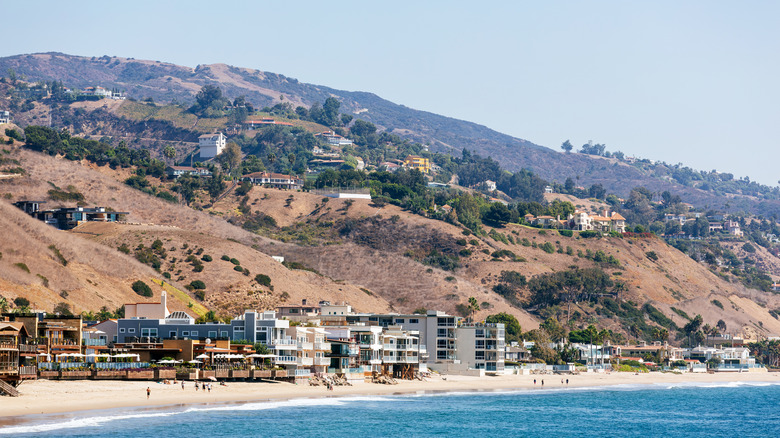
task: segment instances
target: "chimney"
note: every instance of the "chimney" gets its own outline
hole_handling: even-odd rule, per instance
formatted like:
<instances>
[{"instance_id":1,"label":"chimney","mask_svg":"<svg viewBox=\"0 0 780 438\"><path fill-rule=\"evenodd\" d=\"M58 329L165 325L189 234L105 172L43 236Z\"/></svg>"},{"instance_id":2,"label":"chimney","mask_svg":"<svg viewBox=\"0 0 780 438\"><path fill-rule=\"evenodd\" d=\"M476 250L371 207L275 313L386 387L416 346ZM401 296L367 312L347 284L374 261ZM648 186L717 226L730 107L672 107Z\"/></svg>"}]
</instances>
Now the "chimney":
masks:
<instances>
[{"instance_id":1,"label":"chimney","mask_svg":"<svg viewBox=\"0 0 780 438\"><path fill-rule=\"evenodd\" d=\"M603 216L606 217L610 217L608 213L608 211L605 207L605 209L603 209Z\"/></svg>"},{"instance_id":2,"label":"chimney","mask_svg":"<svg viewBox=\"0 0 780 438\"><path fill-rule=\"evenodd\" d=\"M302 304L303 306L307 305L307 299L302 299Z\"/></svg>"}]
</instances>

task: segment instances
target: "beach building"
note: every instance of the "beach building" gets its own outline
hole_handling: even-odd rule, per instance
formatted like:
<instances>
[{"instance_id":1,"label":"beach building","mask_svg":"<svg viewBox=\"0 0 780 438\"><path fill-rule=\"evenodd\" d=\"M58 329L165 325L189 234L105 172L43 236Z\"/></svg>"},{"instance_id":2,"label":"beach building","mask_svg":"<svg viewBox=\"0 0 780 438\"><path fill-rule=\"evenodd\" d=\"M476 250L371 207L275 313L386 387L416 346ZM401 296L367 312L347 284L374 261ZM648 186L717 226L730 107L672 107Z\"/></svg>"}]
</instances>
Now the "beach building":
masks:
<instances>
[{"instance_id":1,"label":"beach building","mask_svg":"<svg viewBox=\"0 0 780 438\"><path fill-rule=\"evenodd\" d=\"M226 146L226 137L220 132L218 133L199 135L200 157L203 158L213 158L220 154Z\"/></svg>"},{"instance_id":2,"label":"beach building","mask_svg":"<svg viewBox=\"0 0 780 438\"><path fill-rule=\"evenodd\" d=\"M303 299L300 305L277 306L276 311L279 318L282 318L297 322L309 322L310 319L314 317L319 317L320 313L320 305L315 305L309 304L307 299Z\"/></svg>"},{"instance_id":3,"label":"beach building","mask_svg":"<svg viewBox=\"0 0 780 438\"><path fill-rule=\"evenodd\" d=\"M25 344L29 335L24 324L17 322L10 322L0 321L0 392L5 392L11 395L17 395L12 387L7 386L9 383L15 385L22 380L33 379L37 378L37 370L35 363L37 352L37 348L33 345Z\"/></svg>"},{"instance_id":4,"label":"beach building","mask_svg":"<svg viewBox=\"0 0 780 438\"><path fill-rule=\"evenodd\" d=\"M420 353L419 332L412 330L405 330L399 326L389 326L381 332L382 350L382 373L384 374L407 379L413 379L420 367Z\"/></svg>"},{"instance_id":5,"label":"beach building","mask_svg":"<svg viewBox=\"0 0 780 438\"><path fill-rule=\"evenodd\" d=\"M505 328L503 323L469 323L460 325L457 329L456 355L461 364L468 369L483 370L487 372L503 372L505 365Z\"/></svg>"}]
</instances>

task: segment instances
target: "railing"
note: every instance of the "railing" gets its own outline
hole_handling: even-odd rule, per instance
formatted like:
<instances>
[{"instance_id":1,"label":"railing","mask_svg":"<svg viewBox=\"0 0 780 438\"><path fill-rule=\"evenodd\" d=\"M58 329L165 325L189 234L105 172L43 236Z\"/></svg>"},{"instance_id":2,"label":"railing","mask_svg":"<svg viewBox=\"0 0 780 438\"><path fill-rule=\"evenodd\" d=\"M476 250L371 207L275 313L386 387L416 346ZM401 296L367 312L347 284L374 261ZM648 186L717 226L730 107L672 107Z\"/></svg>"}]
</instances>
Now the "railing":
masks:
<instances>
[{"instance_id":1,"label":"railing","mask_svg":"<svg viewBox=\"0 0 780 438\"><path fill-rule=\"evenodd\" d=\"M331 350L331 343L325 342L314 343L314 350L320 350L324 351Z\"/></svg>"},{"instance_id":2,"label":"railing","mask_svg":"<svg viewBox=\"0 0 780 438\"><path fill-rule=\"evenodd\" d=\"M277 339L272 341L271 345L274 346L297 346L298 342L294 339Z\"/></svg>"},{"instance_id":3,"label":"railing","mask_svg":"<svg viewBox=\"0 0 780 438\"><path fill-rule=\"evenodd\" d=\"M20 344L19 347L19 351L22 353L28 353L30 352L35 353L39 350L37 345L32 345Z\"/></svg>"},{"instance_id":4,"label":"railing","mask_svg":"<svg viewBox=\"0 0 780 438\"><path fill-rule=\"evenodd\" d=\"M3 342L1 343L0 344L0 349L17 349L17 345L13 343L9 343Z\"/></svg>"},{"instance_id":5,"label":"railing","mask_svg":"<svg viewBox=\"0 0 780 438\"><path fill-rule=\"evenodd\" d=\"M34 366L21 366L23 367L19 367L19 374L22 375L37 375L37 368Z\"/></svg>"},{"instance_id":6,"label":"railing","mask_svg":"<svg viewBox=\"0 0 780 438\"><path fill-rule=\"evenodd\" d=\"M117 362L99 362L93 364L96 369L101 370L115 370L126 369L149 368L150 364L146 362L129 362L125 363Z\"/></svg>"},{"instance_id":7,"label":"railing","mask_svg":"<svg viewBox=\"0 0 780 438\"><path fill-rule=\"evenodd\" d=\"M324 357L317 357L315 358L314 359L314 365L320 366L325 365L330 365L331 361L330 358Z\"/></svg>"},{"instance_id":8,"label":"railing","mask_svg":"<svg viewBox=\"0 0 780 438\"><path fill-rule=\"evenodd\" d=\"M10 365L0 365L0 372L8 372L17 373L19 368L18 366Z\"/></svg>"},{"instance_id":9,"label":"railing","mask_svg":"<svg viewBox=\"0 0 780 438\"><path fill-rule=\"evenodd\" d=\"M407 363L419 363L419 357L415 356L407 356L404 358L404 362Z\"/></svg>"},{"instance_id":10,"label":"railing","mask_svg":"<svg viewBox=\"0 0 780 438\"><path fill-rule=\"evenodd\" d=\"M314 362L313 358L307 357L299 357L297 361L297 365L302 366L312 366Z\"/></svg>"},{"instance_id":11,"label":"railing","mask_svg":"<svg viewBox=\"0 0 780 438\"><path fill-rule=\"evenodd\" d=\"M395 363L399 360L396 357L392 356L383 356L382 361L385 363Z\"/></svg>"},{"instance_id":12,"label":"railing","mask_svg":"<svg viewBox=\"0 0 780 438\"><path fill-rule=\"evenodd\" d=\"M150 368L150 363L146 362L99 362L95 363L75 362L42 362L37 364L38 370L65 370L79 368L86 368L100 370L110 370L137 369Z\"/></svg>"},{"instance_id":13,"label":"railing","mask_svg":"<svg viewBox=\"0 0 780 438\"><path fill-rule=\"evenodd\" d=\"M307 369L296 369L295 372L295 377L307 377L311 375L311 371Z\"/></svg>"},{"instance_id":14,"label":"railing","mask_svg":"<svg viewBox=\"0 0 780 438\"><path fill-rule=\"evenodd\" d=\"M382 348L387 351L388 350L396 350L396 344L383 344L383 346Z\"/></svg>"},{"instance_id":15,"label":"railing","mask_svg":"<svg viewBox=\"0 0 780 438\"><path fill-rule=\"evenodd\" d=\"M51 341L51 345L56 346L80 346L80 345L77 341L70 339L52 339Z\"/></svg>"},{"instance_id":16,"label":"railing","mask_svg":"<svg viewBox=\"0 0 780 438\"><path fill-rule=\"evenodd\" d=\"M294 356L276 356L274 359L274 363L279 364L296 364L298 359Z\"/></svg>"},{"instance_id":17,"label":"railing","mask_svg":"<svg viewBox=\"0 0 780 438\"><path fill-rule=\"evenodd\" d=\"M313 350L313 343L309 342L298 342L297 345L297 349L302 350Z\"/></svg>"},{"instance_id":18,"label":"railing","mask_svg":"<svg viewBox=\"0 0 780 438\"><path fill-rule=\"evenodd\" d=\"M105 339L84 339L83 341L83 345L88 346L105 346L107 343Z\"/></svg>"}]
</instances>

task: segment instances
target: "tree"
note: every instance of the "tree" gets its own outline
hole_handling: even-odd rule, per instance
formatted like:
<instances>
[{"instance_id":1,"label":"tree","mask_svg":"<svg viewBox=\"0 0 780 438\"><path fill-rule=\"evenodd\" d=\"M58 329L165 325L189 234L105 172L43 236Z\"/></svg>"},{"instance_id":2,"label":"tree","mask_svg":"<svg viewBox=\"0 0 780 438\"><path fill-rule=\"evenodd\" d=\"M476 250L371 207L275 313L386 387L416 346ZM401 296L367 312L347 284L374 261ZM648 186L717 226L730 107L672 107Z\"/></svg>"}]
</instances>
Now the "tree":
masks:
<instances>
[{"instance_id":1,"label":"tree","mask_svg":"<svg viewBox=\"0 0 780 438\"><path fill-rule=\"evenodd\" d=\"M469 309L471 316L472 320L473 319L473 315L480 310L480 307L476 298L471 296L468 300L469 304Z\"/></svg>"},{"instance_id":2,"label":"tree","mask_svg":"<svg viewBox=\"0 0 780 438\"><path fill-rule=\"evenodd\" d=\"M546 319L543 323L541 323L539 328L545 332L552 341L556 342L566 337L566 329L556 318L551 317Z\"/></svg>"},{"instance_id":3,"label":"tree","mask_svg":"<svg viewBox=\"0 0 780 438\"><path fill-rule=\"evenodd\" d=\"M176 149L173 147L169 145L169 146L165 147L163 153L164 156L169 160L174 160L176 155Z\"/></svg>"},{"instance_id":4,"label":"tree","mask_svg":"<svg viewBox=\"0 0 780 438\"><path fill-rule=\"evenodd\" d=\"M0 313L4 313L8 310L9 304L5 297L0 296Z\"/></svg>"},{"instance_id":5,"label":"tree","mask_svg":"<svg viewBox=\"0 0 780 438\"><path fill-rule=\"evenodd\" d=\"M18 297L13 300L15 306L20 307L25 307L23 308L29 307L30 303L31 302L27 299L22 297Z\"/></svg>"},{"instance_id":6,"label":"tree","mask_svg":"<svg viewBox=\"0 0 780 438\"><path fill-rule=\"evenodd\" d=\"M226 173L231 174L241 164L242 158L242 152L240 147L235 142L230 142L220 154L214 160L221 164Z\"/></svg>"},{"instance_id":7,"label":"tree","mask_svg":"<svg viewBox=\"0 0 780 438\"><path fill-rule=\"evenodd\" d=\"M482 217L483 222L485 222L495 226L502 226L508 222L511 217L511 213L507 206L500 202L493 202L489 208L486 212Z\"/></svg>"},{"instance_id":8,"label":"tree","mask_svg":"<svg viewBox=\"0 0 780 438\"><path fill-rule=\"evenodd\" d=\"M153 296L152 290L146 283L141 280L136 280L132 285L132 290L138 294L145 297L149 297Z\"/></svg>"},{"instance_id":9,"label":"tree","mask_svg":"<svg viewBox=\"0 0 780 438\"><path fill-rule=\"evenodd\" d=\"M720 319L717 323L716 326L720 334L721 333L722 334L726 332L727 328L727 326L724 320Z\"/></svg>"},{"instance_id":10,"label":"tree","mask_svg":"<svg viewBox=\"0 0 780 438\"><path fill-rule=\"evenodd\" d=\"M567 153L571 153L570 152L573 148L573 146L569 140L567 139L566 141L562 143L561 148L563 150Z\"/></svg>"},{"instance_id":11,"label":"tree","mask_svg":"<svg viewBox=\"0 0 780 438\"><path fill-rule=\"evenodd\" d=\"M202 110L209 108L220 109L224 106L222 91L219 87L212 85L204 85L196 95L197 106Z\"/></svg>"},{"instance_id":12,"label":"tree","mask_svg":"<svg viewBox=\"0 0 780 438\"><path fill-rule=\"evenodd\" d=\"M55 306L53 310L55 314L67 316L72 316L72 313L70 309L70 305L69 304L64 302L60 302Z\"/></svg>"}]
</instances>

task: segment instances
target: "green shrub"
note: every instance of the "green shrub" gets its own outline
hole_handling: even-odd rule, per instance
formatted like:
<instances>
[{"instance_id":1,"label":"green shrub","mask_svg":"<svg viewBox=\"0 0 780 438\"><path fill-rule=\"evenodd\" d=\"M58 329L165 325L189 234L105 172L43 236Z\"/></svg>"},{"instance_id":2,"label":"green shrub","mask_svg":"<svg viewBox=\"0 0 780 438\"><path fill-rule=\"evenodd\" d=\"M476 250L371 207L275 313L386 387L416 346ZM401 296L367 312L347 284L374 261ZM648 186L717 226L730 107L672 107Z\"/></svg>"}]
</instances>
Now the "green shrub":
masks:
<instances>
[{"instance_id":1,"label":"green shrub","mask_svg":"<svg viewBox=\"0 0 780 438\"><path fill-rule=\"evenodd\" d=\"M30 269L29 268L25 263L19 262L20 263L16 263L13 265L28 273L30 273Z\"/></svg>"},{"instance_id":2,"label":"green shrub","mask_svg":"<svg viewBox=\"0 0 780 438\"><path fill-rule=\"evenodd\" d=\"M237 266L240 265L240 261L234 258L230 258L229 261L233 264Z\"/></svg>"},{"instance_id":3,"label":"green shrub","mask_svg":"<svg viewBox=\"0 0 780 438\"><path fill-rule=\"evenodd\" d=\"M653 261L657 261L659 258L657 254L653 251L649 251L645 253L645 255L649 260Z\"/></svg>"},{"instance_id":4,"label":"green shrub","mask_svg":"<svg viewBox=\"0 0 780 438\"><path fill-rule=\"evenodd\" d=\"M130 253L130 250L126 243L124 243L118 247L118 250L123 253L128 254Z\"/></svg>"},{"instance_id":5,"label":"green shrub","mask_svg":"<svg viewBox=\"0 0 780 438\"><path fill-rule=\"evenodd\" d=\"M196 290L193 294L198 300L203 301L205 298L205 291L203 290Z\"/></svg>"},{"instance_id":6,"label":"green shrub","mask_svg":"<svg viewBox=\"0 0 780 438\"><path fill-rule=\"evenodd\" d=\"M206 289L206 286L204 282L200 280L194 280L188 285L190 286L194 289L197 290L201 290Z\"/></svg>"},{"instance_id":7,"label":"green shrub","mask_svg":"<svg viewBox=\"0 0 780 438\"><path fill-rule=\"evenodd\" d=\"M243 272L244 268L239 265L235 265L237 266L234 266L234 271Z\"/></svg>"},{"instance_id":8,"label":"green shrub","mask_svg":"<svg viewBox=\"0 0 780 438\"><path fill-rule=\"evenodd\" d=\"M562 229L557 232L562 236L568 237L572 237L573 236L573 232L572 230L568 230Z\"/></svg>"},{"instance_id":9,"label":"green shrub","mask_svg":"<svg viewBox=\"0 0 780 438\"><path fill-rule=\"evenodd\" d=\"M221 255L221 260L228 261L232 260L231 259L228 255L223 255L222 257Z\"/></svg>"},{"instance_id":10,"label":"green shrub","mask_svg":"<svg viewBox=\"0 0 780 438\"><path fill-rule=\"evenodd\" d=\"M472 253L472 251L468 249L463 249L459 251L459 255L462 257L467 257L471 255Z\"/></svg>"},{"instance_id":11,"label":"green shrub","mask_svg":"<svg viewBox=\"0 0 780 438\"><path fill-rule=\"evenodd\" d=\"M207 254L200 259L206 262L211 262L213 260L211 256Z\"/></svg>"},{"instance_id":12,"label":"green shrub","mask_svg":"<svg viewBox=\"0 0 780 438\"><path fill-rule=\"evenodd\" d=\"M468 242L472 245L475 246L479 245L479 241L476 239L472 239Z\"/></svg>"},{"instance_id":13,"label":"green shrub","mask_svg":"<svg viewBox=\"0 0 780 438\"><path fill-rule=\"evenodd\" d=\"M712 300L711 303L716 306L723 310L724 308L723 304L718 300L714 299L716 300Z\"/></svg>"},{"instance_id":14,"label":"green shrub","mask_svg":"<svg viewBox=\"0 0 780 438\"><path fill-rule=\"evenodd\" d=\"M594 238L601 237L601 233L598 231L587 230L585 231L581 231L579 234L580 237L585 238Z\"/></svg>"},{"instance_id":15,"label":"green shrub","mask_svg":"<svg viewBox=\"0 0 780 438\"><path fill-rule=\"evenodd\" d=\"M271 285L271 279L268 275L262 274L257 274L255 277L255 281L259 284L268 287Z\"/></svg>"},{"instance_id":16,"label":"green shrub","mask_svg":"<svg viewBox=\"0 0 780 438\"><path fill-rule=\"evenodd\" d=\"M68 262L56 246L52 244L48 247L55 255L59 261L63 266L67 266Z\"/></svg>"},{"instance_id":17,"label":"green shrub","mask_svg":"<svg viewBox=\"0 0 780 438\"><path fill-rule=\"evenodd\" d=\"M139 295L146 297L150 297L154 295L153 294L151 288L144 282L140 280L136 280L132 285L132 290Z\"/></svg>"},{"instance_id":18,"label":"green shrub","mask_svg":"<svg viewBox=\"0 0 780 438\"><path fill-rule=\"evenodd\" d=\"M546 242L540 246L541 249L547 253L551 254L555 252L555 248L550 242Z\"/></svg>"},{"instance_id":19,"label":"green shrub","mask_svg":"<svg viewBox=\"0 0 780 438\"><path fill-rule=\"evenodd\" d=\"M18 297L13 300L14 304L18 307L28 307L30 304L29 300L25 298L21 297Z\"/></svg>"},{"instance_id":20,"label":"green shrub","mask_svg":"<svg viewBox=\"0 0 780 438\"><path fill-rule=\"evenodd\" d=\"M460 246L466 246L467 244L467 243L466 239L460 238L462 239L457 239L455 243Z\"/></svg>"}]
</instances>

